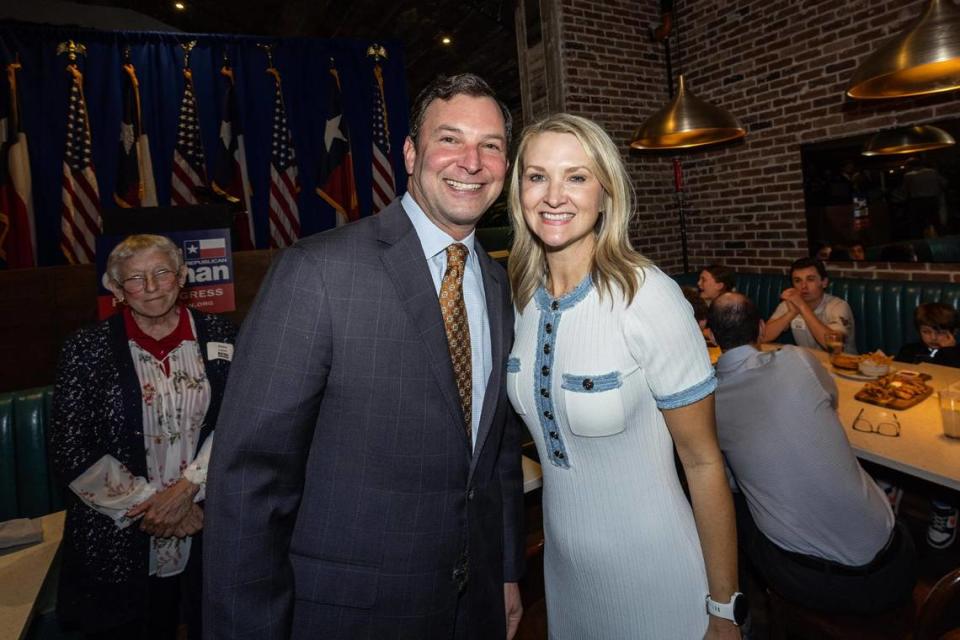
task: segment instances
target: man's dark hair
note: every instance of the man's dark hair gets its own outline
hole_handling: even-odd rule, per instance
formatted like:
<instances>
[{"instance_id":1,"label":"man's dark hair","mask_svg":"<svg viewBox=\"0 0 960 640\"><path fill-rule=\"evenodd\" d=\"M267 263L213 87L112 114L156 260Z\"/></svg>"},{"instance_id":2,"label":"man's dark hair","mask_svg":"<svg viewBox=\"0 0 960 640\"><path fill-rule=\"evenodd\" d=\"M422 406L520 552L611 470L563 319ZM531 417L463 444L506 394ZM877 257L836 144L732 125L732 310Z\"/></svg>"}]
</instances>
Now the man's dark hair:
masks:
<instances>
[{"instance_id":1,"label":"man's dark hair","mask_svg":"<svg viewBox=\"0 0 960 640\"><path fill-rule=\"evenodd\" d=\"M697 287L689 286L683 286L681 289L684 296L693 309L695 319L699 323L707 318L708 307L706 303L702 298Z\"/></svg>"},{"instance_id":2,"label":"man's dark hair","mask_svg":"<svg viewBox=\"0 0 960 640\"><path fill-rule=\"evenodd\" d=\"M715 281L725 286L725 292L734 291L736 283L736 272L729 268L721 264L715 264L706 265L702 270L709 273Z\"/></svg>"},{"instance_id":3,"label":"man's dark hair","mask_svg":"<svg viewBox=\"0 0 960 640\"><path fill-rule=\"evenodd\" d=\"M941 303L924 303L917 307L914 314L914 319L917 330L919 331L921 326L927 326L937 330L947 331L952 332L956 331L958 322L958 314L956 309L949 305Z\"/></svg>"},{"instance_id":4,"label":"man's dark hair","mask_svg":"<svg viewBox=\"0 0 960 640\"><path fill-rule=\"evenodd\" d=\"M790 268L789 274L791 279L795 271L811 267L815 267L822 280L828 278L827 271L822 261L815 257L809 257L801 258L793 262Z\"/></svg>"},{"instance_id":5,"label":"man's dark hair","mask_svg":"<svg viewBox=\"0 0 960 640\"><path fill-rule=\"evenodd\" d=\"M409 136L416 143L429 105L437 99L447 101L458 95L467 95L473 97L487 97L493 100L500 110L504 120L506 137L505 144L509 147L512 131L512 119L510 111L497 97L492 88L480 77L470 72L450 76L442 75L438 76L419 93L412 106L410 120Z\"/></svg>"},{"instance_id":6,"label":"man's dark hair","mask_svg":"<svg viewBox=\"0 0 960 640\"><path fill-rule=\"evenodd\" d=\"M713 333L714 339L720 348L725 351L744 345L755 343L759 337L759 329L760 315L758 309L750 299L741 293L723 293L713 301L708 313L708 326Z\"/></svg>"}]
</instances>

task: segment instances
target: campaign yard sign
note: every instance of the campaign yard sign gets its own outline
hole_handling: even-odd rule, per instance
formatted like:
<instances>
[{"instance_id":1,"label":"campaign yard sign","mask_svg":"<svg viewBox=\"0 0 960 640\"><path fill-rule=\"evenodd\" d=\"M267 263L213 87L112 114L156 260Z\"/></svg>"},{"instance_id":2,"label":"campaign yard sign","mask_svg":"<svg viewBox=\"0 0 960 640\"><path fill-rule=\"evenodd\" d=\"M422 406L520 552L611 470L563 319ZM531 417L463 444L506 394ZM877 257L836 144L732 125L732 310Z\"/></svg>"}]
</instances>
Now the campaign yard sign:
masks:
<instances>
[{"instance_id":1,"label":"campaign yard sign","mask_svg":"<svg viewBox=\"0 0 960 640\"><path fill-rule=\"evenodd\" d=\"M181 302L204 312L221 313L235 310L235 294L233 274L233 263L229 228L180 231L169 231L162 234L171 239L182 251L187 271L187 281L180 295ZM98 237L96 252L99 278L98 313L100 319L104 319L116 312L117 302L107 287L106 260L113 248L123 240L126 235L113 235Z\"/></svg>"}]
</instances>

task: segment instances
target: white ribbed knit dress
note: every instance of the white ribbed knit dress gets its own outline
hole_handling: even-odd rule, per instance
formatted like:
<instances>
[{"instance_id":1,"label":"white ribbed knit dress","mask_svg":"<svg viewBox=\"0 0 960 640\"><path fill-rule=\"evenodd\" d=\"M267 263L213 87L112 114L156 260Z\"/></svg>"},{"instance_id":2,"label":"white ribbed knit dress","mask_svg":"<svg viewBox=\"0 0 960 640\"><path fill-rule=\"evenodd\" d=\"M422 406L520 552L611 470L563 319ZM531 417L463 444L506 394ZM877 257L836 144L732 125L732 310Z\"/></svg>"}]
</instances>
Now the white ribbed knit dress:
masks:
<instances>
[{"instance_id":1,"label":"white ribbed knit dress","mask_svg":"<svg viewBox=\"0 0 960 640\"><path fill-rule=\"evenodd\" d=\"M544 473L545 580L549 635L554 640L701 639L708 623L704 600L708 592L703 559L692 512L676 476L671 439L660 410L687 405L710 394L715 389L715 378L700 331L677 284L653 266L644 270L645 281L629 307L619 295L613 306L608 295L602 303L589 277L569 294L553 300L542 288L517 316L515 342L508 364L508 394L536 442Z\"/></svg>"}]
</instances>

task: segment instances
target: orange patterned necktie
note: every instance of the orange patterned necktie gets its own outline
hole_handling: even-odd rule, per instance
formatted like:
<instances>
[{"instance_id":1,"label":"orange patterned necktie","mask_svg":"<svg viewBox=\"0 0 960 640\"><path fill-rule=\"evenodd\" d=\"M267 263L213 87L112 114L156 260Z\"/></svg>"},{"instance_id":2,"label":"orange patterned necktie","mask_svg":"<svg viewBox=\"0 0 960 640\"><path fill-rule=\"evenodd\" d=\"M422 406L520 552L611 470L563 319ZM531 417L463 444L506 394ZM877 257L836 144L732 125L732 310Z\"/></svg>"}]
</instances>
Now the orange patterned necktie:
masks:
<instances>
[{"instance_id":1,"label":"orange patterned necktie","mask_svg":"<svg viewBox=\"0 0 960 640\"><path fill-rule=\"evenodd\" d=\"M472 441L472 367L470 337L468 321L463 295L462 285L468 248L464 244L456 243L446 247L447 265L440 290L439 299L447 337L449 350L464 416L468 441Z\"/></svg>"}]
</instances>

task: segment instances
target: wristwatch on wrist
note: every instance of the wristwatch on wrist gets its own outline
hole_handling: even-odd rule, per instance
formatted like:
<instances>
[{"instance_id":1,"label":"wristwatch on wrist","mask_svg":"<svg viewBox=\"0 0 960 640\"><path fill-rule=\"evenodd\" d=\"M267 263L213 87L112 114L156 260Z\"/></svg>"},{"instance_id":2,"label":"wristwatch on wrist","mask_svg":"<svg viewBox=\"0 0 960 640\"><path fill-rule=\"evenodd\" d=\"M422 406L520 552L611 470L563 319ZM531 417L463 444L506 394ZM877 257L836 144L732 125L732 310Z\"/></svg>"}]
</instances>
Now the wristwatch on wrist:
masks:
<instances>
[{"instance_id":1,"label":"wristwatch on wrist","mask_svg":"<svg viewBox=\"0 0 960 640\"><path fill-rule=\"evenodd\" d=\"M746 596L742 593L736 592L731 597L730 601L726 603L719 603L715 601L707 593L706 600L706 610L708 614L732 621L735 625L739 626L743 624L746 620L749 608Z\"/></svg>"}]
</instances>

